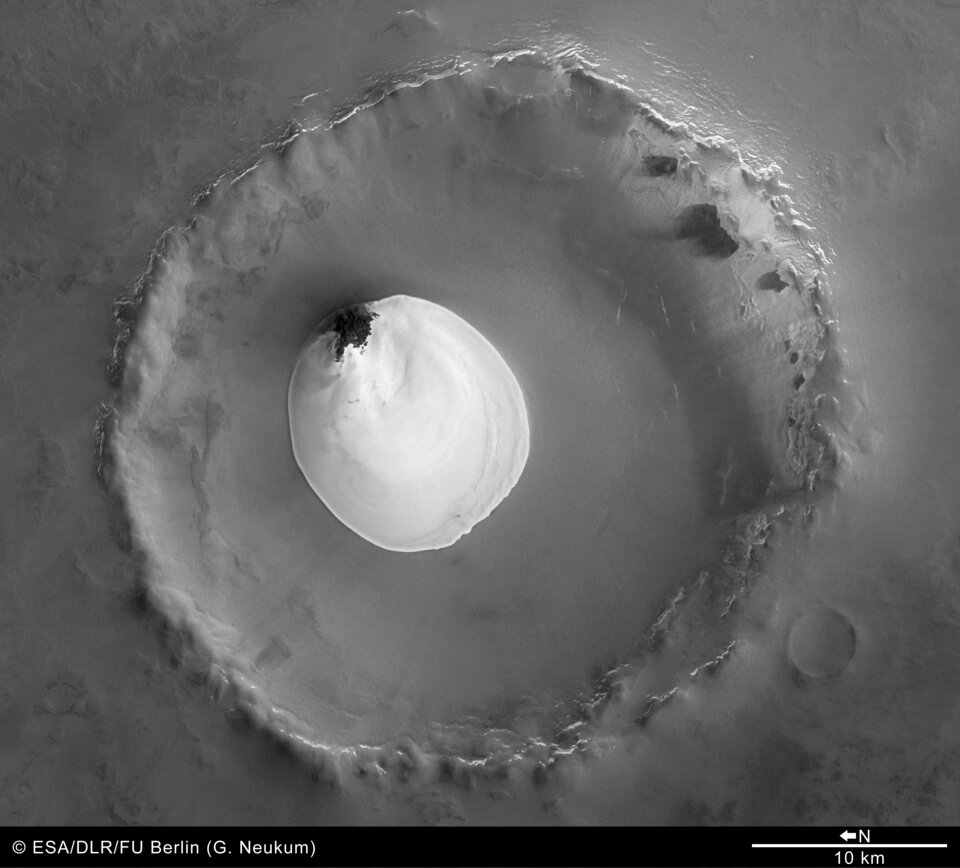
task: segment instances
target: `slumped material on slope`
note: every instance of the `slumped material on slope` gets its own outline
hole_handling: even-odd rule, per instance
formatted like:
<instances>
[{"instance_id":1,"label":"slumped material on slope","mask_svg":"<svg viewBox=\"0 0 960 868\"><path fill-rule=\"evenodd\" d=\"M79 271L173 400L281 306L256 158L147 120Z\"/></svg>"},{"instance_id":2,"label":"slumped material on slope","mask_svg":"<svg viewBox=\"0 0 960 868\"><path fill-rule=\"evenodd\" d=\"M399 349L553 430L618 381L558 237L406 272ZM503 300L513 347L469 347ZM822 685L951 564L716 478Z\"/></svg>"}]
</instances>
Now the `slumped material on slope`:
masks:
<instances>
[{"instance_id":1,"label":"slumped material on slope","mask_svg":"<svg viewBox=\"0 0 960 868\"><path fill-rule=\"evenodd\" d=\"M212 186L188 227L168 233L142 282L121 311L139 304L139 317L117 344L123 379L110 446L113 485L123 499L152 601L175 624L192 634L211 659L211 675L254 718L318 761L388 767L397 756L444 757L489 771L506 762L542 763L589 745L594 732L643 722L683 684L727 660L737 636L736 602L763 568L772 532L800 534L837 457L830 425L839 372L819 288L820 253L780 188L775 168L750 169L728 143L697 141L625 91L570 61L558 64L531 51L382 86L322 128L298 131L264 152L254 169ZM304 480L291 451L285 400L299 349L322 316L393 293L415 295L445 306L487 335L523 386L530 419L530 450L522 484L485 520L449 549L400 555L368 546L330 515ZM785 288L767 290L774 273Z\"/></svg>"},{"instance_id":2,"label":"slumped material on slope","mask_svg":"<svg viewBox=\"0 0 960 868\"><path fill-rule=\"evenodd\" d=\"M290 382L288 402L293 449L297 462L314 491L341 521L365 539L386 549L409 552L443 548L452 544L490 514L518 482L529 452L529 429L522 391L511 371L494 347L468 323L436 304L407 296L392 296L327 317L301 351Z\"/></svg>"}]
</instances>

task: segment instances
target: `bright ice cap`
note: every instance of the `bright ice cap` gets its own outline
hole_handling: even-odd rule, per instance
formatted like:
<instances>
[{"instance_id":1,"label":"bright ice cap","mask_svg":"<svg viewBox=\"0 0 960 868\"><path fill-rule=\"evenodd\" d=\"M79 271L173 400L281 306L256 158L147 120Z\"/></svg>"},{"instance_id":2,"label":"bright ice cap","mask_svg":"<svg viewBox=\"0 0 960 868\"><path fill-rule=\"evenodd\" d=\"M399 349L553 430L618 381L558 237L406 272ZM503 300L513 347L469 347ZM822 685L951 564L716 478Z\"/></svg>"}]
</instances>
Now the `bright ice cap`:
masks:
<instances>
[{"instance_id":1,"label":"bright ice cap","mask_svg":"<svg viewBox=\"0 0 960 868\"><path fill-rule=\"evenodd\" d=\"M529 425L522 389L504 359L483 335L448 309L417 297L395 295L372 303L345 308L326 318L302 348L290 381L288 400L291 437L295 458L311 488L338 519L363 538L385 549L409 552L443 548L454 543L497 507L519 480L529 454Z\"/></svg>"}]
</instances>

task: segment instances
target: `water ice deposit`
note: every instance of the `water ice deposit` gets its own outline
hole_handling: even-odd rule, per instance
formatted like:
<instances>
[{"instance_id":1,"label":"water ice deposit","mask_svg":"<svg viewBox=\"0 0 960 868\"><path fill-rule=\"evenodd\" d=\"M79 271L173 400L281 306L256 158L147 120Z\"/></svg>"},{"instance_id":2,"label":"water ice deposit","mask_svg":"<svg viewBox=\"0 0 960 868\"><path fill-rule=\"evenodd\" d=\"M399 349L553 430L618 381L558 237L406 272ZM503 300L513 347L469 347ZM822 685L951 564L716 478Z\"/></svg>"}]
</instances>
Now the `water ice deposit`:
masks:
<instances>
[{"instance_id":1,"label":"water ice deposit","mask_svg":"<svg viewBox=\"0 0 960 868\"><path fill-rule=\"evenodd\" d=\"M292 443L297 462L314 491L340 520L365 539L389 550L416 551L450 546L501 503L520 477L529 452L529 430L521 388L503 358L485 338L461 318L437 304L408 296L394 296L365 305L356 305L329 317L302 349L290 383L289 408Z\"/></svg>"}]
</instances>

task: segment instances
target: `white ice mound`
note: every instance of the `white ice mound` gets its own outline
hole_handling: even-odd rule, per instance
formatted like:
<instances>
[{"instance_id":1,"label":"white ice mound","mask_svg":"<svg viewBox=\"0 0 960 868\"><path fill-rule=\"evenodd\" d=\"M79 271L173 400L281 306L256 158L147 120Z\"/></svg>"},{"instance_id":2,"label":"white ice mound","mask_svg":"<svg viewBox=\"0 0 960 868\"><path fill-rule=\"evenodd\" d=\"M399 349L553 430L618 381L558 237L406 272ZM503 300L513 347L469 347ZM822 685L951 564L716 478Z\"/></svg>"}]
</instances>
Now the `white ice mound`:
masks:
<instances>
[{"instance_id":1,"label":"white ice mound","mask_svg":"<svg viewBox=\"0 0 960 868\"><path fill-rule=\"evenodd\" d=\"M335 516L358 535L384 549L409 552L449 547L491 513L520 480L529 452L529 425L522 391L509 366L490 342L467 322L440 305L404 294L344 309L326 318L302 348L289 385L288 403L293 454L308 483Z\"/></svg>"}]
</instances>

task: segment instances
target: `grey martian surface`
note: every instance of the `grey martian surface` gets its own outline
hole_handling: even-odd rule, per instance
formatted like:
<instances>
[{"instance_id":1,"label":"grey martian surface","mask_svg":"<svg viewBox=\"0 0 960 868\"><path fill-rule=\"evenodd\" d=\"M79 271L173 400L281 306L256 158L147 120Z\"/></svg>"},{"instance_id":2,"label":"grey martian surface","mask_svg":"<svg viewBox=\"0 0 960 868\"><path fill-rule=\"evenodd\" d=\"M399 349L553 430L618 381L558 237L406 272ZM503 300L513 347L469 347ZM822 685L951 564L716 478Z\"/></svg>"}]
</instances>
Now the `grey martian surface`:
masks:
<instances>
[{"instance_id":1,"label":"grey martian surface","mask_svg":"<svg viewBox=\"0 0 960 868\"><path fill-rule=\"evenodd\" d=\"M3 3L0 36L0 763L0 822L7 824L954 824L960 808L960 391L956 365L960 330L960 4L952 2L447 2L410 7L384 2ZM336 520L308 486L291 451L286 392L302 344L332 311L400 294L436 301L470 323L499 350L522 389L530 423L528 464L508 497L458 541L437 551L393 552L371 545Z\"/></svg>"}]
</instances>

